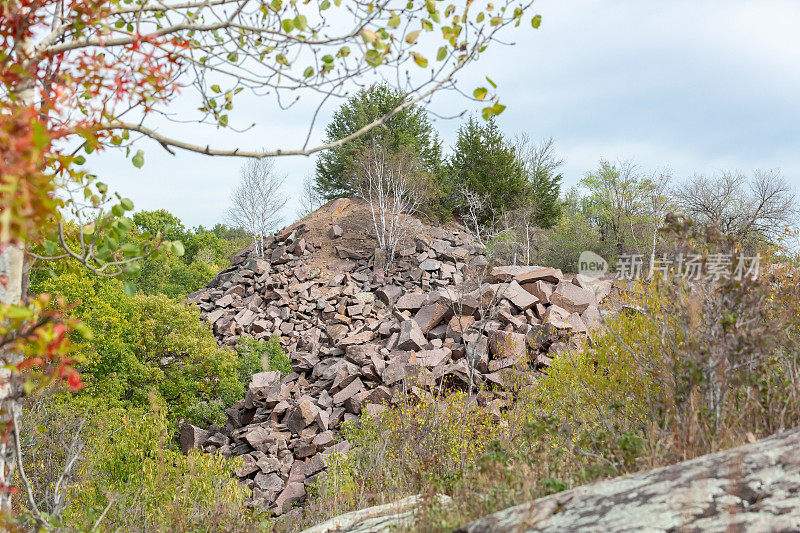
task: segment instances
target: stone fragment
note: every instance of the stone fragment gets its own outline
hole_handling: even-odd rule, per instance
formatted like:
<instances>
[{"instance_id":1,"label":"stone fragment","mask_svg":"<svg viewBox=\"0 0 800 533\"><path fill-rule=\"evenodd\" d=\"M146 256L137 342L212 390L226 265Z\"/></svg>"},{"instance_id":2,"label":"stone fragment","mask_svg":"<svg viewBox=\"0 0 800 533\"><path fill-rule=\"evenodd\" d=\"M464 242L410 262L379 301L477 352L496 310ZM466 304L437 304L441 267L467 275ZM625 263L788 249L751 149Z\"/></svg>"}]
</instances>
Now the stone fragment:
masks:
<instances>
[{"instance_id":1,"label":"stone fragment","mask_svg":"<svg viewBox=\"0 0 800 533\"><path fill-rule=\"evenodd\" d=\"M415 311L421 308L425 303L427 296L423 293L408 293L401 296L397 301L395 307L400 310L410 310Z\"/></svg>"},{"instance_id":2,"label":"stone fragment","mask_svg":"<svg viewBox=\"0 0 800 533\"><path fill-rule=\"evenodd\" d=\"M523 360L527 352L526 347L526 338L523 334L498 330L488 330L489 346L489 352L499 358L512 358L518 361Z\"/></svg>"},{"instance_id":3,"label":"stone fragment","mask_svg":"<svg viewBox=\"0 0 800 533\"><path fill-rule=\"evenodd\" d=\"M568 316L567 323L571 325L573 333L587 333L587 328L583 321L578 313L573 313Z\"/></svg>"},{"instance_id":4,"label":"stone fragment","mask_svg":"<svg viewBox=\"0 0 800 533\"><path fill-rule=\"evenodd\" d=\"M209 437L209 432L198 427L188 423L181 424L180 433L180 439L181 449L184 454L188 453L192 449L200 449Z\"/></svg>"},{"instance_id":5,"label":"stone fragment","mask_svg":"<svg viewBox=\"0 0 800 533\"><path fill-rule=\"evenodd\" d=\"M573 278L572 283L593 293L597 302L602 302L610 294L612 286L612 281L608 280L595 278L581 274L578 274Z\"/></svg>"},{"instance_id":6,"label":"stone fragment","mask_svg":"<svg viewBox=\"0 0 800 533\"><path fill-rule=\"evenodd\" d=\"M315 421L318 413L318 409L310 400L304 400L299 402L295 408L291 410L285 423L288 429L293 433L298 434L304 429Z\"/></svg>"},{"instance_id":7,"label":"stone fragment","mask_svg":"<svg viewBox=\"0 0 800 533\"><path fill-rule=\"evenodd\" d=\"M526 310L534 306L538 302L538 298L522 288L519 283L515 280L505 287L503 294L503 296L511 302L521 312Z\"/></svg>"},{"instance_id":8,"label":"stone fragment","mask_svg":"<svg viewBox=\"0 0 800 533\"><path fill-rule=\"evenodd\" d=\"M401 325L397 344L397 348L403 350L421 350L427 343L424 334L418 323L414 320L406 320Z\"/></svg>"},{"instance_id":9,"label":"stone fragment","mask_svg":"<svg viewBox=\"0 0 800 533\"><path fill-rule=\"evenodd\" d=\"M401 287L394 285L386 285L375 292L375 297L386 305L390 306L394 305L403 294L403 290Z\"/></svg>"},{"instance_id":10,"label":"stone fragment","mask_svg":"<svg viewBox=\"0 0 800 533\"><path fill-rule=\"evenodd\" d=\"M333 224L335 225L332 225L328 232L328 237L331 239L337 239L343 236L343 231L340 226Z\"/></svg>"},{"instance_id":11,"label":"stone fragment","mask_svg":"<svg viewBox=\"0 0 800 533\"><path fill-rule=\"evenodd\" d=\"M548 267L532 267L530 271L517 275L515 279L522 285L540 280L555 284L561 282L563 279L563 272L559 269Z\"/></svg>"},{"instance_id":12,"label":"stone fragment","mask_svg":"<svg viewBox=\"0 0 800 533\"><path fill-rule=\"evenodd\" d=\"M550 303L550 298L552 294L554 287L552 284L542 280L538 280L534 282L522 285L523 288L538 299L541 303L546 304Z\"/></svg>"},{"instance_id":13,"label":"stone fragment","mask_svg":"<svg viewBox=\"0 0 800 533\"><path fill-rule=\"evenodd\" d=\"M449 306L446 305L439 300L435 303L423 306L414 316L413 320L418 324L423 334L427 334L432 329L436 326L452 312Z\"/></svg>"},{"instance_id":14,"label":"stone fragment","mask_svg":"<svg viewBox=\"0 0 800 533\"><path fill-rule=\"evenodd\" d=\"M564 309L571 313L581 313L586 310L589 306L595 303L595 299L594 294L590 291L568 282L562 281L556 287L550 298L551 303Z\"/></svg>"},{"instance_id":15,"label":"stone fragment","mask_svg":"<svg viewBox=\"0 0 800 533\"><path fill-rule=\"evenodd\" d=\"M420 263L420 268L428 272L432 272L440 270L442 266L441 261L430 259L428 259Z\"/></svg>"},{"instance_id":16,"label":"stone fragment","mask_svg":"<svg viewBox=\"0 0 800 533\"><path fill-rule=\"evenodd\" d=\"M349 398L365 390L365 388L362 382L358 377L346 387L333 395L333 404L340 407Z\"/></svg>"},{"instance_id":17,"label":"stone fragment","mask_svg":"<svg viewBox=\"0 0 800 533\"><path fill-rule=\"evenodd\" d=\"M275 473L266 474L260 471L254 478L254 485L264 491L271 491L278 492L282 490L284 486L283 480Z\"/></svg>"},{"instance_id":18,"label":"stone fragment","mask_svg":"<svg viewBox=\"0 0 800 533\"><path fill-rule=\"evenodd\" d=\"M557 305L550 305L545 312L543 318L543 322L550 325L554 328L559 329L571 329L572 326L567 322L570 312Z\"/></svg>"},{"instance_id":19,"label":"stone fragment","mask_svg":"<svg viewBox=\"0 0 800 533\"><path fill-rule=\"evenodd\" d=\"M300 482L292 482L287 484L276 500L274 505L277 514L283 514L291 510L292 506L302 500L306 495L304 483Z\"/></svg>"}]
</instances>

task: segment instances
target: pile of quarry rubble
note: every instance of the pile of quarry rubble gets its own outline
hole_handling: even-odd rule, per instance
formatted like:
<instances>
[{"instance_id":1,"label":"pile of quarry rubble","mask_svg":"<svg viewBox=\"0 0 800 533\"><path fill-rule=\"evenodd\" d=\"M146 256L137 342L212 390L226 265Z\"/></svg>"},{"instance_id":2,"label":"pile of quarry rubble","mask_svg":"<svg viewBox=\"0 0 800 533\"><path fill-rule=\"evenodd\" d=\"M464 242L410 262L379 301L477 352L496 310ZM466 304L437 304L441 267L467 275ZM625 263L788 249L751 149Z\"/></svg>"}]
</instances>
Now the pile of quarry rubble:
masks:
<instances>
[{"instance_id":1,"label":"pile of quarry rubble","mask_svg":"<svg viewBox=\"0 0 800 533\"><path fill-rule=\"evenodd\" d=\"M253 502L280 516L304 500L308 488L323 474L331 454L349 450L337 431L343 422L355 420L363 413L376 414L404 399L430 397L443 390L467 389L497 417L513 398L505 386L513 381L516 387L533 385L557 355L582 342L600 323L599 304L611 291L611 282L564 274L558 269L533 266L489 266L481 250L464 231L418 225L412 239L399 247L394 263L386 270L381 251L348 248L345 231L331 219L323 235L310 231L302 221L264 240L265 257L255 256L252 245L232 258L232 266L218 274L205 288L189 296L222 345L234 346L245 335L262 341L278 335L291 360L292 372L286 376L275 370L255 374L244 398L226 410L227 424L204 429L184 423L180 431L183 451L194 448L243 458L235 474L253 490ZM322 240L336 257L319 269Z\"/></svg>"}]
</instances>

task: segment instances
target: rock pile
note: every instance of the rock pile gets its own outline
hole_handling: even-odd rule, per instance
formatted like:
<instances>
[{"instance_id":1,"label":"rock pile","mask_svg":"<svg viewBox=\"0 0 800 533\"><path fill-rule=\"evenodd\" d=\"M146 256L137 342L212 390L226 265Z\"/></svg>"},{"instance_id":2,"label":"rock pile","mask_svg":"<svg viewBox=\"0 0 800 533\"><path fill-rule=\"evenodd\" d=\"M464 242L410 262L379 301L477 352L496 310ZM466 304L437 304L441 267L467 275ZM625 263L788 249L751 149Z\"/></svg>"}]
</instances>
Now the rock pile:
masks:
<instances>
[{"instance_id":1,"label":"rock pile","mask_svg":"<svg viewBox=\"0 0 800 533\"><path fill-rule=\"evenodd\" d=\"M388 272L375 267L382 254L335 246L338 259L323 272L312 265L319 246L301 223L264 240L265 258L255 256L251 246L233 257L231 267L219 273L207 287L188 296L210 323L221 344L233 346L242 335L264 340L276 334L290 356L293 372L284 376L274 370L254 375L244 398L226 410L226 426L203 429L186 424L180 429L183 450L196 448L244 458L236 474L253 489L254 503L281 515L305 498L307 487L323 473L333 452L346 452L350 444L337 438L341 422L354 420L363 412L375 414L409 395L422 398L440 389L473 389L497 417L510 399L502 387L510 381L531 385L556 354L567 350L599 324L598 304L609 292L612 284L578 276L570 279L555 268L512 266L490 267L478 248L464 232L427 227L398 250L396 262ZM342 228L333 224L325 234L313 236L341 242Z\"/></svg>"}]
</instances>

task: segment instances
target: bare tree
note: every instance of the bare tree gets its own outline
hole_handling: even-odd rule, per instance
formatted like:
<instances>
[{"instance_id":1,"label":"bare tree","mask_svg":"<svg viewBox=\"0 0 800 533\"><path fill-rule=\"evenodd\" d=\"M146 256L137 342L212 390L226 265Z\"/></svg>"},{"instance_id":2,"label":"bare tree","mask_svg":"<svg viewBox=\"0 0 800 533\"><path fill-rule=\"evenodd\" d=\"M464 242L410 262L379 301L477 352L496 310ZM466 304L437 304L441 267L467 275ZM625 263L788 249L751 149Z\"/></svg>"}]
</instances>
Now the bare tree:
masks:
<instances>
[{"instance_id":1,"label":"bare tree","mask_svg":"<svg viewBox=\"0 0 800 533\"><path fill-rule=\"evenodd\" d=\"M552 137L536 142L532 141L530 137L527 133L523 133L516 136L514 140L515 150L518 156L525 166L526 172L533 174L537 172L541 172L554 173L565 164L565 160L556 154L555 142Z\"/></svg>"},{"instance_id":2,"label":"bare tree","mask_svg":"<svg viewBox=\"0 0 800 533\"><path fill-rule=\"evenodd\" d=\"M391 265L394 260L396 250L407 230L408 217L416 212L424 196L428 181L428 177L419 160L408 151L389 153L382 147L372 143L367 149L361 161L362 174L356 185L356 190L370 205L373 228L379 248L386 253L386 266Z\"/></svg>"},{"instance_id":3,"label":"bare tree","mask_svg":"<svg viewBox=\"0 0 800 533\"><path fill-rule=\"evenodd\" d=\"M689 217L702 224L713 225L726 235L735 238L741 245L750 246L774 242L786 227L794 225L798 214L795 194L778 169L768 170L755 170L749 178L739 171L724 171L712 177L697 174L674 189L674 194L679 208Z\"/></svg>"},{"instance_id":4,"label":"bare tree","mask_svg":"<svg viewBox=\"0 0 800 533\"><path fill-rule=\"evenodd\" d=\"M304 217L315 211L325 203L325 201L323 197L315 187L315 182L313 176L307 176L303 182L300 198L300 207L298 211L298 214L300 218Z\"/></svg>"},{"instance_id":5,"label":"bare tree","mask_svg":"<svg viewBox=\"0 0 800 533\"><path fill-rule=\"evenodd\" d=\"M286 204L287 198L282 191L285 177L277 174L274 167L274 162L269 159L261 159L247 161L240 170L240 181L231 197L232 206L228 209L228 216L232 223L245 229L254 239L256 253L260 255L264 254L263 237L270 233L282 220L280 212Z\"/></svg>"}]
</instances>

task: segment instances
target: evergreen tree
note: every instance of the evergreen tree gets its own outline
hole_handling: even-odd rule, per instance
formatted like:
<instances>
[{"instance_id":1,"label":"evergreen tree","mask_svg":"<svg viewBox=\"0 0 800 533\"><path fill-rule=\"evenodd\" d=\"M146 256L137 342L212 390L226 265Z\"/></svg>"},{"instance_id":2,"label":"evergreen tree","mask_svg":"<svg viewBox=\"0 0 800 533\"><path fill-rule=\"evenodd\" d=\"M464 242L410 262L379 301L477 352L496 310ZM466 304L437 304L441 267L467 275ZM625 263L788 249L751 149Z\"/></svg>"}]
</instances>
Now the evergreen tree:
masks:
<instances>
[{"instance_id":1,"label":"evergreen tree","mask_svg":"<svg viewBox=\"0 0 800 533\"><path fill-rule=\"evenodd\" d=\"M518 158L514 147L506 141L493 118L484 124L472 117L459 129L454 152L448 162L448 174L450 178L450 186L454 189L449 197L454 198L456 211L462 212L468 207L458 199L464 196L465 191L484 201L479 213L483 223L504 210L515 209L524 203L527 191L527 183L522 162Z\"/></svg>"},{"instance_id":2,"label":"evergreen tree","mask_svg":"<svg viewBox=\"0 0 800 533\"><path fill-rule=\"evenodd\" d=\"M528 177L530 184L529 195L531 199L533 221L538 227L549 228L555 225L559 218L561 213L561 207L559 202L560 190L560 186L563 176L559 173L550 173L542 169L538 169L531 173Z\"/></svg>"},{"instance_id":3,"label":"evergreen tree","mask_svg":"<svg viewBox=\"0 0 800 533\"><path fill-rule=\"evenodd\" d=\"M559 170L565 162L556 155L554 143L551 138L535 144L530 141L526 134L517 139L516 152L524 167L524 173L529 184L528 191L528 206L532 222L539 227L548 228L555 225L561 213L561 206L559 200L561 184L563 177Z\"/></svg>"},{"instance_id":4,"label":"evergreen tree","mask_svg":"<svg viewBox=\"0 0 800 533\"><path fill-rule=\"evenodd\" d=\"M440 141L424 109L417 106L412 106L395 114L384 123L362 136L341 146L321 153L316 162L315 188L326 200L354 194L353 186L360 168L360 158L367 146L375 142L392 154L406 149L419 158L424 168L433 175L438 174L442 158ZM338 109L326 129L326 142L331 142L349 135L391 111L405 100L405 94L382 83L360 91Z\"/></svg>"}]
</instances>

